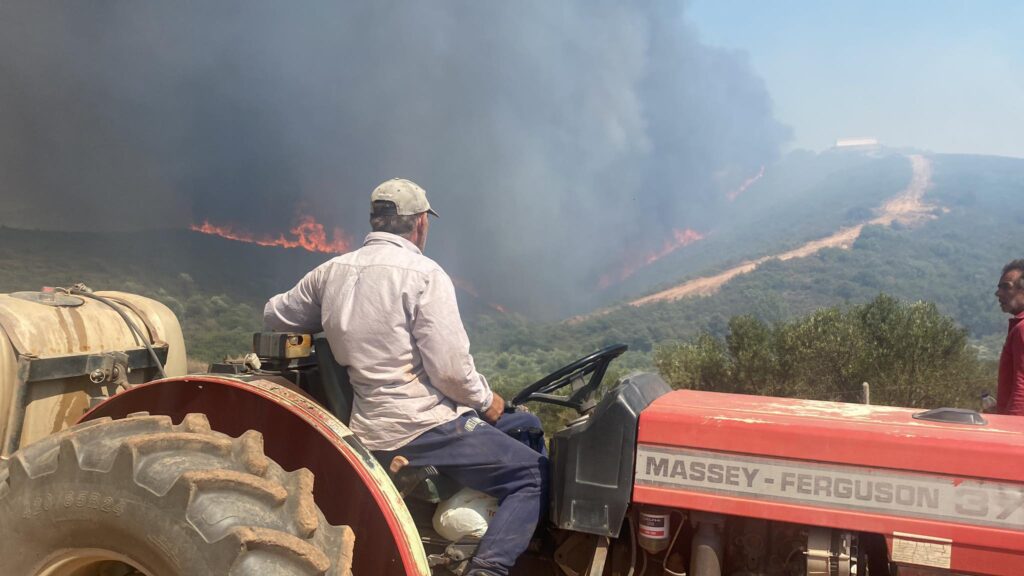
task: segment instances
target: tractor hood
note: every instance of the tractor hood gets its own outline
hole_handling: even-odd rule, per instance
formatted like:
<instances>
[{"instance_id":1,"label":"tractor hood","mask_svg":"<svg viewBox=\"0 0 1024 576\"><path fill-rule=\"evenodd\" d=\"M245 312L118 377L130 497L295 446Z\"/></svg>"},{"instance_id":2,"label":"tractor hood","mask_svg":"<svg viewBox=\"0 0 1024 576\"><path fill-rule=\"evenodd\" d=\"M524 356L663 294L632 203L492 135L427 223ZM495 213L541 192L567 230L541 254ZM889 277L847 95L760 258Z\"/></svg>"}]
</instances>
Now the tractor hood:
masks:
<instances>
[{"instance_id":1,"label":"tractor hood","mask_svg":"<svg viewBox=\"0 0 1024 576\"><path fill-rule=\"evenodd\" d=\"M948 571L1008 575L1024 573L1024 417L960 414L979 421L977 425L921 420L923 410L678 390L659 397L640 414L634 474L633 505L679 509L884 535L893 561Z\"/></svg>"},{"instance_id":2,"label":"tractor hood","mask_svg":"<svg viewBox=\"0 0 1024 576\"><path fill-rule=\"evenodd\" d=\"M973 425L929 421L913 418L924 410L878 406L683 390L667 394L654 401L641 415L639 425L639 443L644 444L746 454L789 459L1018 482L1024 481L1024 418L985 414L986 424Z\"/></svg>"}]
</instances>

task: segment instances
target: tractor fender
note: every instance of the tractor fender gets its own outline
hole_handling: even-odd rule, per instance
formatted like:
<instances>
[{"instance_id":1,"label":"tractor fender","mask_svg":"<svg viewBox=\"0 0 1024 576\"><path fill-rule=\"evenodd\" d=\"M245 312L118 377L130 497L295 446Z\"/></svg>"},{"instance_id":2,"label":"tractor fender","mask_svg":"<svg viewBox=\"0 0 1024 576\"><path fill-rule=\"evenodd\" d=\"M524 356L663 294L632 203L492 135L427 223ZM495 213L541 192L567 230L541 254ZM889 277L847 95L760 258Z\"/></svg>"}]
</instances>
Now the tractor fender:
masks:
<instances>
[{"instance_id":1,"label":"tractor fender","mask_svg":"<svg viewBox=\"0 0 1024 576\"><path fill-rule=\"evenodd\" d=\"M139 385L111 397L82 416L81 422L106 417L119 419L138 412L169 416L178 423L189 413L204 413L212 429L236 437L251 429L263 433L265 453L287 471L307 468L315 475L314 500L329 523L351 526L356 535L352 569L354 574L378 574L391 576L416 575L428 576L430 572L420 537L406 506L384 469L343 423L285 379L273 376L241 377L204 375L169 378Z\"/></svg>"}]
</instances>

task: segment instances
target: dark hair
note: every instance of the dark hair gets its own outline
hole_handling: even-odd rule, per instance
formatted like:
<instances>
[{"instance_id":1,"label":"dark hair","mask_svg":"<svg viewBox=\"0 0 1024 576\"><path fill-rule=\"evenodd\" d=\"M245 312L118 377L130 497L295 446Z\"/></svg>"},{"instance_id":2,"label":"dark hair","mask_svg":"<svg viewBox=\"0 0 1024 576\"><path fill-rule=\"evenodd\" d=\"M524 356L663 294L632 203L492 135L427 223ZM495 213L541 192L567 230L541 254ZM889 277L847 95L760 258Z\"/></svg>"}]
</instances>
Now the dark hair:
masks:
<instances>
[{"instance_id":1,"label":"dark hair","mask_svg":"<svg viewBox=\"0 0 1024 576\"><path fill-rule=\"evenodd\" d=\"M1018 287L1024 287L1024 259L1015 259L1004 266L1002 271L1002 275L1004 275L1008 272L1012 270L1016 270L1021 272L1023 274L1018 278L1017 283Z\"/></svg>"},{"instance_id":2,"label":"dark hair","mask_svg":"<svg viewBox=\"0 0 1024 576\"><path fill-rule=\"evenodd\" d=\"M388 201L375 201L372 206L372 210L370 218L371 229L376 232L386 232L405 237L408 237L414 229L418 215L399 215L395 203Z\"/></svg>"}]
</instances>

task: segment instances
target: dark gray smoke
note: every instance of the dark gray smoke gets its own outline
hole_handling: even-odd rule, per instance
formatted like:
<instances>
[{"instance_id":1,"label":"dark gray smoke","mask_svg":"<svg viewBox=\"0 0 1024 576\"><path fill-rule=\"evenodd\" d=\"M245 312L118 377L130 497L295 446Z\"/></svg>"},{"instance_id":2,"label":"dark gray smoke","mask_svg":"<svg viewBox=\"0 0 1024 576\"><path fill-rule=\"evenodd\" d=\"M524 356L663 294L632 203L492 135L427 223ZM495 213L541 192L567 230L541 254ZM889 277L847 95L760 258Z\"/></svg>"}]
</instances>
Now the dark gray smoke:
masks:
<instances>
[{"instance_id":1,"label":"dark gray smoke","mask_svg":"<svg viewBox=\"0 0 1024 576\"><path fill-rule=\"evenodd\" d=\"M380 180L398 175L424 185L442 218L433 225L427 253L478 287L488 300L533 313L560 313L589 300L596 292L597 278L630 256L662 243L674 227L705 230L724 209L724 193L774 157L789 133L773 118L769 96L742 56L700 44L679 3L582 0L493 2L329 1L50 2L19 0L0 3L0 184L6 225L68 229L183 227L203 219L257 230L286 231L300 212L311 213L328 226L341 225L357 242L367 230L368 193Z\"/></svg>"}]
</instances>

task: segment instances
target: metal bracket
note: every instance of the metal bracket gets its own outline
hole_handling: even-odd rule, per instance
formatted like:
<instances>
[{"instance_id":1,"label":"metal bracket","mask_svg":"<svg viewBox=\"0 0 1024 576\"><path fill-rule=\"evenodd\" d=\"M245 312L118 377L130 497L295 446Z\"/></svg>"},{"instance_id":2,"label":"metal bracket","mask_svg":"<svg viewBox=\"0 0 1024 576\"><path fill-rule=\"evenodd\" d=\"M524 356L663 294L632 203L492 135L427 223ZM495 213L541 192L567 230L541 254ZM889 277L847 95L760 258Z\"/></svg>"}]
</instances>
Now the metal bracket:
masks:
<instances>
[{"instance_id":1,"label":"metal bracket","mask_svg":"<svg viewBox=\"0 0 1024 576\"><path fill-rule=\"evenodd\" d=\"M443 554L432 554L428 556L428 564L431 568L436 567L444 567L456 576L461 576L468 567L469 561L476 552L479 544L477 543L466 544L458 543L453 543L447 546Z\"/></svg>"},{"instance_id":2,"label":"metal bracket","mask_svg":"<svg viewBox=\"0 0 1024 576\"><path fill-rule=\"evenodd\" d=\"M2 449L0 455L7 457L17 450L20 443L24 422L28 386L27 381L33 356L23 355L18 358L18 374L8 414L8 425Z\"/></svg>"},{"instance_id":3,"label":"metal bracket","mask_svg":"<svg viewBox=\"0 0 1024 576\"><path fill-rule=\"evenodd\" d=\"M563 576L590 576L594 574L602 575L607 558L610 539L606 536L600 536L578 532L574 532L555 551L554 560Z\"/></svg>"},{"instance_id":4,"label":"metal bracket","mask_svg":"<svg viewBox=\"0 0 1024 576\"><path fill-rule=\"evenodd\" d=\"M598 536L598 538L593 557L587 572L588 576L601 576L604 571L607 558L610 541L607 536Z\"/></svg>"},{"instance_id":5,"label":"metal bracket","mask_svg":"<svg viewBox=\"0 0 1024 576\"><path fill-rule=\"evenodd\" d=\"M90 381L95 384L100 384L124 379L130 369L128 355L121 352L113 352L109 353L89 356L86 363L86 371L88 372Z\"/></svg>"},{"instance_id":6,"label":"metal bracket","mask_svg":"<svg viewBox=\"0 0 1024 576\"><path fill-rule=\"evenodd\" d=\"M118 352L112 352L48 358L32 358L30 368L26 382L67 378L88 375L92 379L94 371L100 370L96 377L105 377L108 373L112 378L115 363L121 365L123 374L127 374L134 370L156 368L146 349L140 348ZM161 363L166 363L168 346L153 348Z\"/></svg>"},{"instance_id":7,"label":"metal bracket","mask_svg":"<svg viewBox=\"0 0 1024 576\"><path fill-rule=\"evenodd\" d=\"M28 354L21 354L18 358L18 374L7 420L9 424L0 452L1 456L8 456L17 450L20 444L27 407L28 387L35 382L87 376L93 384L111 383L114 390L119 385L127 385L128 374L133 370L156 368L147 350L142 348L118 352L112 352L48 358L41 358ZM168 346L155 348L157 359L162 363L166 362ZM105 396L90 399L90 404L105 400Z\"/></svg>"}]
</instances>

